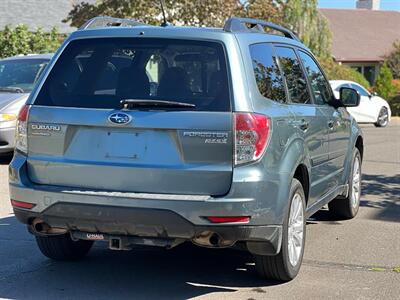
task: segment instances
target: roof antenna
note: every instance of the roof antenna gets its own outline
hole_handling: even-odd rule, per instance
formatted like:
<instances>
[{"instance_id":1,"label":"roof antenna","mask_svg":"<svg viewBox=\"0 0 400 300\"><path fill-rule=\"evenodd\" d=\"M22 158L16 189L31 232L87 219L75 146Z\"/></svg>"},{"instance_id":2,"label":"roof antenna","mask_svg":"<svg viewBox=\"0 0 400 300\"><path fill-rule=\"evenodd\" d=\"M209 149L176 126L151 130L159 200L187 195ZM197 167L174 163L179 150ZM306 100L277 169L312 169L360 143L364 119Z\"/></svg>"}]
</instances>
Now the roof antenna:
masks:
<instances>
[{"instance_id":1,"label":"roof antenna","mask_svg":"<svg viewBox=\"0 0 400 300\"><path fill-rule=\"evenodd\" d=\"M161 27L167 27L169 25L166 18L165 11L164 6L165 8L165 2L164 0L160 0L161 10L162 10L163 22L161 23Z\"/></svg>"}]
</instances>

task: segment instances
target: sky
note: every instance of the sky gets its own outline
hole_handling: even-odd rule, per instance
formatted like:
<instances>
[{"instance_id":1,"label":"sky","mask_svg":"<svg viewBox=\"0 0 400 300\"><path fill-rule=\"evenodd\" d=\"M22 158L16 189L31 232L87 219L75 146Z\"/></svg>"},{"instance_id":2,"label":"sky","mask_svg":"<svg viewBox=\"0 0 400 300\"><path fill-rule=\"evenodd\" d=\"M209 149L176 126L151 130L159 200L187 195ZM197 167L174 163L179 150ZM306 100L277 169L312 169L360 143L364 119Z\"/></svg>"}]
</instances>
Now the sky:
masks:
<instances>
[{"instance_id":1,"label":"sky","mask_svg":"<svg viewBox=\"0 0 400 300\"><path fill-rule=\"evenodd\" d=\"M319 0L317 5L321 8L355 8L356 6L356 0ZM399 10L400 12L400 0L381 0L381 4L380 8L383 10Z\"/></svg>"}]
</instances>

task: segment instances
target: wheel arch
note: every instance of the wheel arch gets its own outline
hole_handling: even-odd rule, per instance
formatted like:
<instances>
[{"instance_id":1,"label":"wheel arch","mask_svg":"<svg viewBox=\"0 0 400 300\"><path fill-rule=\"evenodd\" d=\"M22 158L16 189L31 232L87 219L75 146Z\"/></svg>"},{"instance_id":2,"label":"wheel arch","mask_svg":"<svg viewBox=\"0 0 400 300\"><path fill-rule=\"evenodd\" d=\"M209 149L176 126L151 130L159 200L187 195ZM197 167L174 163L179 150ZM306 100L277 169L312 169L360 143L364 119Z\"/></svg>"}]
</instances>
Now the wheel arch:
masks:
<instances>
[{"instance_id":1,"label":"wheel arch","mask_svg":"<svg viewBox=\"0 0 400 300\"><path fill-rule=\"evenodd\" d=\"M354 147L358 149L360 153L361 159L362 160L363 160L364 152L364 141L362 136L360 135L359 135L356 140L355 145Z\"/></svg>"},{"instance_id":2,"label":"wheel arch","mask_svg":"<svg viewBox=\"0 0 400 300\"><path fill-rule=\"evenodd\" d=\"M302 184L305 195L306 205L308 204L310 188L310 182L309 173L307 168L305 164L302 163L298 165L294 173L293 178L294 178L300 181L301 185Z\"/></svg>"},{"instance_id":3,"label":"wheel arch","mask_svg":"<svg viewBox=\"0 0 400 300\"><path fill-rule=\"evenodd\" d=\"M291 177L288 182L289 186L292 179L295 178L300 181L303 187L306 199L306 204L308 203L310 192L310 175L311 165L310 156L304 144L304 140L300 138L295 138L286 148L281 160L286 162L282 166L281 172L287 174Z\"/></svg>"}]
</instances>

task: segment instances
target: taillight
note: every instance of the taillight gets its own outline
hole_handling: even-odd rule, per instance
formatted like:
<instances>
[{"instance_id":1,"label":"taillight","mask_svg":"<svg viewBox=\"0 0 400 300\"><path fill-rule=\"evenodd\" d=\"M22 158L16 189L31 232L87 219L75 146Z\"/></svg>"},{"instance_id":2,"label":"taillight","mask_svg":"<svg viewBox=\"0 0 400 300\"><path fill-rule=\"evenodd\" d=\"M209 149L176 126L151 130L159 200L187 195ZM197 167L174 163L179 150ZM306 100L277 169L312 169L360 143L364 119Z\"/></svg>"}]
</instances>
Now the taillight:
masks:
<instances>
[{"instance_id":1,"label":"taillight","mask_svg":"<svg viewBox=\"0 0 400 300\"><path fill-rule=\"evenodd\" d=\"M254 161L260 158L263 154L267 145L270 132L270 119L265 115L253 113L234 113L235 121L235 164L237 165Z\"/></svg>"},{"instance_id":2,"label":"taillight","mask_svg":"<svg viewBox=\"0 0 400 300\"><path fill-rule=\"evenodd\" d=\"M19 151L26 154L28 149L27 142L27 133L28 125L27 127L29 110L30 106L28 105L24 105L26 106L23 106L18 115L16 130L15 148Z\"/></svg>"},{"instance_id":3,"label":"taillight","mask_svg":"<svg viewBox=\"0 0 400 300\"><path fill-rule=\"evenodd\" d=\"M249 223L250 219L250 217L248 216L227 216L223 217L215 216L207 216L209 217L205 217L212 223Z\"/></svg>"},{"instance_id":4,"label":"taillight","mask_svg":"<svg viewBox=\"0 0 400 300\"><path fill-rule=\"evenodd\" d=\"M11 199L10 201L11 201L12 206L20 208L29 209L31 209L36 206L36 204L20 201L15 200Z\"/></svg>"}]
</instances>

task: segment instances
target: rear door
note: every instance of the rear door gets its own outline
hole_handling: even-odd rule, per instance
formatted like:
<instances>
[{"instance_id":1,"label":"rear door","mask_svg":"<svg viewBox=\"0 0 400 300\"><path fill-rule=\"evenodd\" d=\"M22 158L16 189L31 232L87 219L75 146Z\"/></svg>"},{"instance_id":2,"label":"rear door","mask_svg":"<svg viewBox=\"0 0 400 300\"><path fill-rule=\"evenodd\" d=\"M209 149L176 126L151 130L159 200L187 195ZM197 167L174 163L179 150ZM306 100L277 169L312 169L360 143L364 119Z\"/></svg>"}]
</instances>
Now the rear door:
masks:
<instances>
[{"instance_id":1,"label":"rear door","mask_svg":"<svg viewBox=\"0 0 400 300\"><path fill-rule=\"evenodd\" d=\"M290 124L297 129L298 134L304 141L305 151L309 156L311 165L310 180L310 194L309 205L321 198L321 197L330 190L329 171L327 167L328 157L328 133L326 125L327 121L326 115L313 102L311 94L307 84L307 79L304 73L299 59L296 54L294 49L289 47L280 46L275 48L284 74L289 94L291 104L289 106L295 117Z\"/></svg>"},{"instance_id":2,"label":"rear door","mask_svg":"<svg viewBox=\"0 0 400 300\"><path fill-rule=\"evenodd\" d=\"M232 130L232 119L228 73L224 48L221 43L149 38L96 38L72 41L63 52L42 87L29 113L28 144L28 171L31 180L38 184L63 186L85 189L155 193L222 195L228 192L231 184L233 163ZM191 104L195 107L151 105L157 101L167 101ZM143 102L141 106L121 105L121 100L134 100Z\"/></svg>"},{"instance_id":3,"label":"rear door","mask_svg":"<svg viewBox=\"0 0 400 300\"><path fill-rule=\"evenodd\" d=\"M314 98L314 103L318 108L326 117L326 122L322 125L325 129L329 138L329 161L325 168L329 171L327 178L332 189L336 187L341 183L342 174L348 150L351 131L349 114L344 107L338 108L337 109L328 104L333 98L333 93L329 84L323 73L314 59L310 55L305 52L300 50L298 52L302 62L308 78Z\"/></svg>"}]
</instances>

